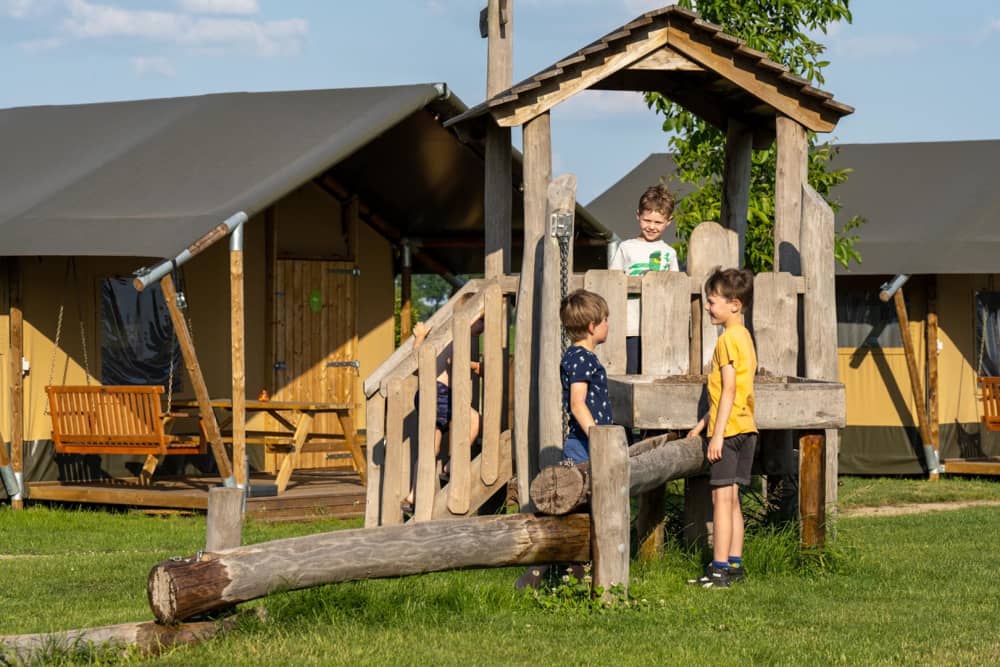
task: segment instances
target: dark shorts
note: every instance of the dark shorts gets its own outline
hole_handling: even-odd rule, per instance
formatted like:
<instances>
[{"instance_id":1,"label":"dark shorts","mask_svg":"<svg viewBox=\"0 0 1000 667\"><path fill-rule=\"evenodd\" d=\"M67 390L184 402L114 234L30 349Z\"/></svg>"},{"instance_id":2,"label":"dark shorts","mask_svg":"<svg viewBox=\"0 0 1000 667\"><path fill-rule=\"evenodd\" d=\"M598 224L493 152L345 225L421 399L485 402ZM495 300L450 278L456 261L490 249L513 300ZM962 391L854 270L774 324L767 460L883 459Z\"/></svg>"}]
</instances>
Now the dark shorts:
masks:
<instances>
[{"instance_id":1,"label":"dark shorts","mask_svg":"<svg viewBox=\"0 0 1000 667\"><path fill-rule=\"evenodd\" d=\"M441 382L437 382L436 417L435 425L442 431L447 431L451 418L451 407L450 390L449 386Z\"/></svg>"},{"instance_id":2,"label":"dark shorts","mask_svg":"<svg viewBox=\"0 0 1000 667\"><path fill-rule=\"evenodd\" d=\"M751 479L751 471L758 437L758 433L742 433L724 439L723 444L722 458L711 465L711 486L728 486L734 484L749 486Z\"/></svg>"},{"instance_id":3,"label":"dark shorts","mask_svg":"<svg viewBox=\"0 0 1000 667\"><path fill-rule=\"evenodd\" d=\"M564 442L563 449L563 454L565 459L571 461L575 464L584 463L590 461L589 452L589 444L588 440L582 439L575 437L570 437Z\"/></svg>"},{"instance_id":4,"label":"dark shorts","mask_svg":"<svg viewBox=\"0 0 1000 667\"><path fill-rule=\"evenodd\" d=\"M626 336L626 374L631 375L636 375L640 374L641 368L641 337L637 336Z\"/></svg>"}]
</instances>

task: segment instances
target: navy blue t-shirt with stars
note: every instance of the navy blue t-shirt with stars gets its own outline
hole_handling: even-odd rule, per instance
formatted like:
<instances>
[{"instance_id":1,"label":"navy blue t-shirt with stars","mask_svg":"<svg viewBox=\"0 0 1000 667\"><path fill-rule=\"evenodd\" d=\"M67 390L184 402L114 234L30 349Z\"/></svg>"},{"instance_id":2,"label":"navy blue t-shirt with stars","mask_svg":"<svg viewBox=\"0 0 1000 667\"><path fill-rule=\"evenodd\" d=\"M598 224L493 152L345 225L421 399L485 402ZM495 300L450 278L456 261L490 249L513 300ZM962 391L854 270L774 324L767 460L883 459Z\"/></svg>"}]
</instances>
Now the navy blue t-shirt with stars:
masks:
<instances>
[{"instance_id":1,"label":"navy blue t-shirt with stars","mask_svg":"<svg viewBox=\"0 0 1000 667\"><path fill-rule=\"evenodd\" d=\"M580 346L574 345L568 348L563 355L560 370L564 409L569 416L569 438L575 438L585 442L589 439L570 410L570 386L575 383L584 382L588 384L586 403L597 425L612 424L612 415L608 392L607 374L596 354Z\"/></svg>"}]
</instances>

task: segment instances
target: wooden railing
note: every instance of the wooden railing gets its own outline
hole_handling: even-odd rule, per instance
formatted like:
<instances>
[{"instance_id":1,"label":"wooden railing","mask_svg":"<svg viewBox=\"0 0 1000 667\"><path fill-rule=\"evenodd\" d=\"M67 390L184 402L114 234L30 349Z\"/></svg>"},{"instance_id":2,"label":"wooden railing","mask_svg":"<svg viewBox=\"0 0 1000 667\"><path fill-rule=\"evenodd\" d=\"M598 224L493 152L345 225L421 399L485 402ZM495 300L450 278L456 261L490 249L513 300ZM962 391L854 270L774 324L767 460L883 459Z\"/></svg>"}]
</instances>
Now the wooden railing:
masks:
<instances>
[{"instance_id":1,"label":"wooden railing","mask_svg":"<svg viewBox=\"0 0 1000 667\"><path fill-rule=\"evenodd\" d=\"M399 524L404 521L401 502L414 489L414 521L471 514L505 486L512 476L512 458L509 432L505 428L507 361L507 295L516 291L516 278L512 279L470 281L427 322L431 330L423 345L415 349L410 338L366 380L368 451L367 526ZM434 454L438 362L449 359L451 420L442 442L442 457ZM472 407L480 413L479 450L475 456L470 423ZM473 325L483 318L481 341L473 353ZM449 480L439 489L439 475L444 460L448 462ZM466 370L481 354L481 378Z\"/></svg>"}]
</instances>

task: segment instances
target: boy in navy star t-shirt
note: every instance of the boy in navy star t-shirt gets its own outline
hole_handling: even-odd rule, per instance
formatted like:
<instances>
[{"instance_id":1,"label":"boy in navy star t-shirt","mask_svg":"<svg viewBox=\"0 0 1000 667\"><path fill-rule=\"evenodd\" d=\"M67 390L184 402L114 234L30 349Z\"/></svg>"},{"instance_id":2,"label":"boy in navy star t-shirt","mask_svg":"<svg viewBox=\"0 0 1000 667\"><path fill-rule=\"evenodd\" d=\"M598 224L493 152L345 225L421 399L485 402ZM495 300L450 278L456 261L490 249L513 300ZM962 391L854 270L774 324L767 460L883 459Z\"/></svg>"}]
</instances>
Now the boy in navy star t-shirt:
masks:
<instances>
[{"instance_id":1,"label":"boy in navy star t-shirt","mask_svg":"<svg viewBox=\"0 0 1000 667\"><path fill-rule=\"evenodd\" d=\"M612 418L606 371L594 352L595 347L606 340L608 333L608 320L609 310L606 302L600 295L584 290L575 290L562 300L560 308L561 323L573 343L562 356L560 371L564 410L569 414L569 430L563 449L565 458L575 463L589 462L589 430L591 426L611 424Z\"/></svg>"}]
</instances>

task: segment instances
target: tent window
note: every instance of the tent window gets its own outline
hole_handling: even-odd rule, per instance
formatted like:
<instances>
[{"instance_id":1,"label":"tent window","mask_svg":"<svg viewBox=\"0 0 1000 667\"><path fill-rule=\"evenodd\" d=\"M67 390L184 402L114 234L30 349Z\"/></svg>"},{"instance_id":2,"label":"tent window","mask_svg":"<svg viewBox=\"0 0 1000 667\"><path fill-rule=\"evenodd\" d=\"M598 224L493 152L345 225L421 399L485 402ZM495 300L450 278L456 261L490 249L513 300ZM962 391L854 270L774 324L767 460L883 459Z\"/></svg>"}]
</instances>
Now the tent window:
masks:
<instances>
[{"instance_id":1,"label":"tent window","mask_svg":"<svg viewBox=\"0 0 1000 667\"><path fill-rule=\"evenodd\" d=\"M975 360L978 376L1000 377L1000 292L982 291L975 294L976 321L975 326L976 335Z\"/></svg>"},{"instance_id":2,"label":"tent window","mask_svg":"<svg viewBox=\"0 0 1000 667\"><path fill-rule=\"evenodd\" d=\"M885 348L902 347L902 338L893 303L884 303L878 297L877 290L838 290L837 297L837 330L838 346L846 348Z\"/></svg>"},{"instance_id":3,"label":"tent window","mask_svg":"<svg viewBox=\"0 0 1000 667\"><path fill-rule=\"evenodd\" d=\"M101 282L101 383L107 385L161 385L166 387L170 376L171 356L173 356L173 391L182 391L183 364L179 347L160 286L155 283L140 293L133 288L130 277L110 277Z\"/></svg>"}]
</instances>

